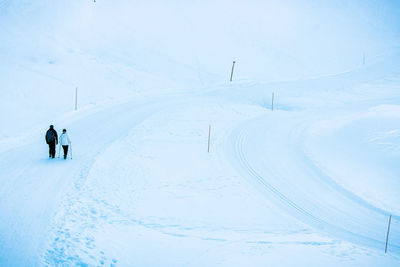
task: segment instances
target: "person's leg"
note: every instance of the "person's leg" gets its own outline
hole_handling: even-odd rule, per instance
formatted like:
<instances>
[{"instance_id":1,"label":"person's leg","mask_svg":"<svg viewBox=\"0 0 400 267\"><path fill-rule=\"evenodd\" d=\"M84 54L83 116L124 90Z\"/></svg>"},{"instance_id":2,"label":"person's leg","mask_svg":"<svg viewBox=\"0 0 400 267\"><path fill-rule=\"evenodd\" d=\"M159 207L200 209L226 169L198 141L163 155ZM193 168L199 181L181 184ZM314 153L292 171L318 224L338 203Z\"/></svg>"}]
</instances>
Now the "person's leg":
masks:
<instances>
[{"instance_id":1,"label":"person's leg","mask_svg":"<svg viewBox=\"0 0 400 267\"><path fill-rule=\"evenodd\" d=\"M56 149L55 146L56 146L55 142L52 142L49 144L50 148L50 153L52 158L55 158L55 155L56 151L55 153Z\"/></svg>"},{"instance_id":2,"label":"person's leg","mask_svg":"<svg viewBox=\"0 0 400 267\"><path fill-rule=\"evenodd\" d=\"M52 152L51 143L48 144L49 148L49 158L51 158L52 154Z\"/></svg>"},{"instance_id":3,"label":"person's leg","mask_svg":"<svg viewBox=\"0 0 400 267\"><path fill-rule=\"evenodd\" d=\"M62 148L63 146L64 155L64 159L68 158L67 157L68 151L68 145L64 146L63 144Z\"/></svg>"}]
</instances>

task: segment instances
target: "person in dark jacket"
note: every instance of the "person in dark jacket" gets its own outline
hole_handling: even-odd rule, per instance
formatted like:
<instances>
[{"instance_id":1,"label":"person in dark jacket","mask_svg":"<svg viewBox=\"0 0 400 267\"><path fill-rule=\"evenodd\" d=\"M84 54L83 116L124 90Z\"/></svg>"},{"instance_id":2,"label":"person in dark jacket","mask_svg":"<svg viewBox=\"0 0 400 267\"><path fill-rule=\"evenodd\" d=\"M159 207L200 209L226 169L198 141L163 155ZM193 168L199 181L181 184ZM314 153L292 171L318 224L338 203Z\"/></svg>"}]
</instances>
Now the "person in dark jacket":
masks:
<instances>
[{"instance_id":1,"label":"person in dark jacket","mask_svg":"<svg viewBox=\"0 0 400 267\"><path fill-rule=\"evenodd\" d=\"M52 125L50 125L50 127L48 131L46 133L46 137L45 135L46 142L49 146L49 157L54 158L55 158L56 150L56 146L58 143L58 136L56 130L54 130L54 126Z\"/></svg>"}]
</instances>

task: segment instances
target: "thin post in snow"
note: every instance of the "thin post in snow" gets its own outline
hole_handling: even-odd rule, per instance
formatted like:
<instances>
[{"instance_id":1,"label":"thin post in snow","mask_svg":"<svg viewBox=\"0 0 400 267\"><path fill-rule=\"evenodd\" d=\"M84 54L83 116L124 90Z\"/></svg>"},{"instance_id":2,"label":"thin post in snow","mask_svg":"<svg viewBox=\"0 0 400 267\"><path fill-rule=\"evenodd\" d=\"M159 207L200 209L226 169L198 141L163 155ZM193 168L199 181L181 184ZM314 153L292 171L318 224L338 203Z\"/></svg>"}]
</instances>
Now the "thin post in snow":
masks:
<instances>
[{"instance_id":1,"label":"thin post in snow","mask_svg":"<svg viewBox=\"0 0 400 267\"><path fill-rule=\"evenodd\" d=\"M234 67L236 62L234 61L233 60L232 70L231 71L230 82L232 82L233 77Z\"/></svg>"},{"instance_id":2,"label":"thin post in snow","mask_svg":"<svg viewBox=\"0 0 400 267\"><path fill-rule=\"evenodd\" d=\"M208 154L210 151L210 137L211 129L211 125L209 125L208 141Z\"/></svg>"},{"instance_id":3,"label":"thin post in snow","mask_svg":"<svg viewBox=\"0 0 400 267\"><path fill-rule=\"evenodd\" d=\"M78 95L77 97L78 92L78 88L76 86L75 95L75 112L77 109L77 99Z\"/></svg>"},{"instance_id":4,"label":"thin post in snow","mask_svg":"<svg viewBox=\"0 0 400 267\"><path fill-rule=\"evenodd\" d=\"M274 109L274 91L272 94L271 107L271 111L275 110Z\"/></svg>"},{"instance_id":5,"label":"thin post in snow","mask_svg":"<svg viewBox=\"0 0 400 267\"><path fill-rule=\"evenodd\" d=\"M385 253L387 253L388 240L389 236L390 229L391 219L392 215L391 214L389 218L388 227L386 241L385 249Z\"/></svg>"}]
</instances>

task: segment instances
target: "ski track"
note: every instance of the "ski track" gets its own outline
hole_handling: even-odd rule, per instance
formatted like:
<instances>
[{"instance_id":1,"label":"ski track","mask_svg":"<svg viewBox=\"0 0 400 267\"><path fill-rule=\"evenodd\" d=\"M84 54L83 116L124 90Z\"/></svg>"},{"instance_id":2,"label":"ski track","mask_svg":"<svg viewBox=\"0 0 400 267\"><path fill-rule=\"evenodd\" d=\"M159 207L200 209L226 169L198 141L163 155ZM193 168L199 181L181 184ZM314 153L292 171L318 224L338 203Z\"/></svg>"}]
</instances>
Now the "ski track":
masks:
<instances>
[{"instance_id":1,"label":"ski track","mask_svg":"<svg viewBox=\"0 0 400 267\"><path fill-rule=\"evenodd\" d=\"M23 145L0 155L0 164L4 184L0 193L0 211L8 217L0 223L0 253L1 265L12 265L16 266L29 265L85 265L89 262L95 265L116 265L119 261L112 255L108 255L98 246L90 232L98 229L97 225L115 223L122 225L134 225L175 237L190 237L214 242L213 248L229 246L234 243L281 244L289 244L284 242L257 241L237 238L230 239L199 236L190 232L194 229L210 231L209 226L171 224L137 218L110 203L97 192L86 186L87 177L99 157L111 147L117 145L132 134L136 126L154 114L183 101L179 100L179 94L155 99L140 99L105 108L64 124L70 131L75 157L73 161L37 159L38 152L47 153L47 148L43 142ZM298 120L302 115L295 115L291 122L289 113L277 110L272 114L250 119L238 125L230 134L224 133L224 149L231 164L236 167L246 181L251 184L267 199L274 203L288 214L323 234L379 250L383 249L388 212L375 207L338 184L309 159L303 148L305 130L314 122L309 120ZM394 230L389 250L397 255L400 251L398 231ZM287 126L276 125L277 129L272 131L265 127L273 122L273 116L288 120ZM317 187L322 193L316 196L306 190L300 190L303 184ZM283 169L284 164L290 164L299 174L285 173ZM332 243L305 241L299 243L303 245L332 245ZM23 203L17 210L9 211L10 203L17 202ZM254 153L266 158L253 158L250 152L265 149L266 153ZM242 229L221 229L211 231L227 230L237 234L247 232ZM79 232L72 232L71 225L77 225ZM76 132L81 132L80 140L73 138ZM332 201L320 197L324 195L331 197ZM393 220L399 220L398 215L394 215ZM270 144L267 140L274 140L275 144ZM276 158L273 153L281 153ZM203 253L210 253L211 248ZM48 239L48 232L52 233Z\"/></svg>"},{"instance_id":2,"label":"ski track","mask_svg":"<svg viewBox=\"0 0 400 267\"><path fill-rule=\"evenodd\" d=\"M75 156L73 160L64 161L60 159L45 159L48 151L45 141L21 146L16 149L7 151L0 156L0 167L2 171L2 192L0 192L0 211L3 217L0 226L1 239L0 246L0 265L11 266L37 266L41 264L40 254L47 242L44 238L50 230L54 209L62 203L65 194L71 196L82 187L89 172L97 157L114 142L127 136L132 129L146 118L169 104L167 98L156 98L148 100L135 100L101 110L82 119L71 123L66 122L62 127L68 128L73 144L72 148ZM13 207L12 203L22 203L18 208L11 211L9 207ZM55 125L58 130L61 125ZM80 138L73 138L79 134ZM40 160L37 156L43 155ZM21 158L21 154L26 156Z\"/></svg>"},{"instance_id":3,"label":"ski track","mask_svg":"<svg viewBox=\"0 0 400 267\"><path fill-rule=\"evenodd\" d=\"M280 170L273 167L280 165L276 161L285 157L290 158L289 154L277 157L267 156L279 151L265 151L267 165L261 160L250 156L249 152L265 148L266 140L278 140L283 138L273 139L263 135L264 140L260 140L260 136L253 137L260 129L260 125L271 125L269 114L262 117L245 122L232 132L227 143L227 152L234 154L233 165L239 166L239 170L248 182L254 185L267 199L271 200L296 218L322 233L360 245L374 248L381 251L385 245L385 234L389 213L374 206L350 192L336 183L313 163L306 155L303 149L304 131L311 122L305 122L294 124L287 139L278 141L287 146L291 154L295 156L291 164L297 166L298 172L308 179L307 184L311 181L323 192L315 197L303 194L292 195L290 191L276 180L287 180L285 186L301 188L305 182L299 174L299 180L292 184L293 179L280 174ZM400 254L399 231L392 228L390 250L396 254ZM333 198L336 202L323 201L326 196ZM399 220L399 215L393 215L392 219ZM254 145L248 148L249 144L258 143L259 147ZM346 211L340 203L345 203ZM353 214L349 214L348 210L352 210ZM254 163L259 168L253 168ZM259 155L263 153L254 153Z\"/></svg>"}]
</instances>

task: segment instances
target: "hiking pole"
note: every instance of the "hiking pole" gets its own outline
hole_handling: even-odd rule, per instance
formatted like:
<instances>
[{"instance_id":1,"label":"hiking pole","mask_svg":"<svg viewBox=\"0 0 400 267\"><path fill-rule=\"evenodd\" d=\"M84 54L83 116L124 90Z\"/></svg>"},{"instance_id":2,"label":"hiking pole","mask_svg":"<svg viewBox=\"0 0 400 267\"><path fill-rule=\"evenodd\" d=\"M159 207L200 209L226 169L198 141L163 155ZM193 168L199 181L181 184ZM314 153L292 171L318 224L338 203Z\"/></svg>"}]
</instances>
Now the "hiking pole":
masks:
<instances>
[{"instance_id":1,"label":"hiking pole","mask_svg":"<svg viewBox=\"0 0 400 267\"><path fill-rule=\"evenodd\" d=\"M60 158L60 154L61 144L59 144L59 152L58 150L59 154L58 152L58 158Z\"/></svg>"},{"instance_id":2,"label":"hiking pole","mask_svg":"<svg viewBox=\"0 0 400 267\"><path fill-rule=\"evenodd\" d=\"M72 161L72 144L71 142L70 144L70 150L71 154L70 152L71 156L71 157L70 157Z\"/></svg>"}]
</instances>

